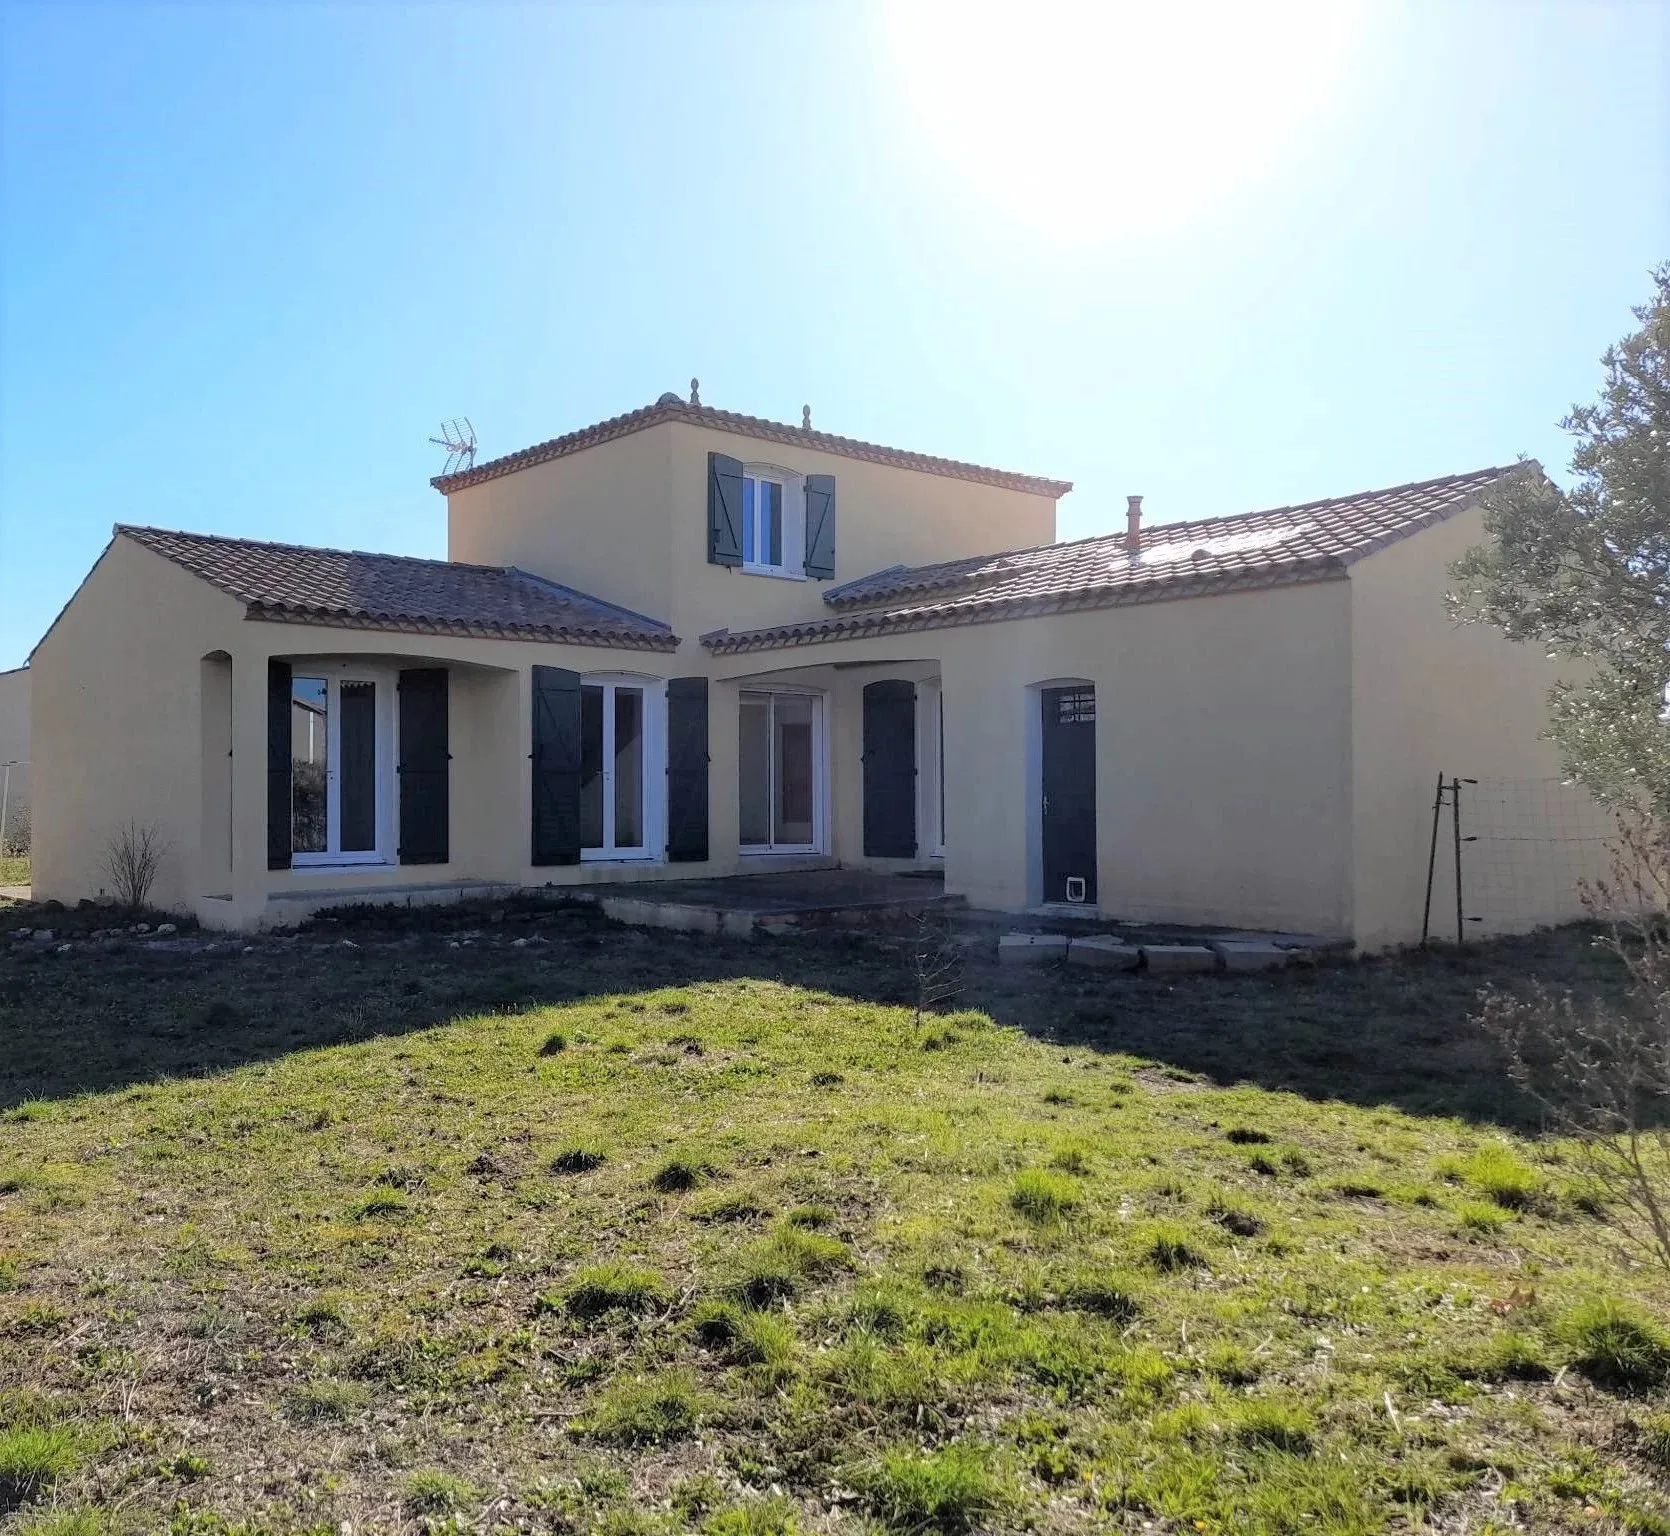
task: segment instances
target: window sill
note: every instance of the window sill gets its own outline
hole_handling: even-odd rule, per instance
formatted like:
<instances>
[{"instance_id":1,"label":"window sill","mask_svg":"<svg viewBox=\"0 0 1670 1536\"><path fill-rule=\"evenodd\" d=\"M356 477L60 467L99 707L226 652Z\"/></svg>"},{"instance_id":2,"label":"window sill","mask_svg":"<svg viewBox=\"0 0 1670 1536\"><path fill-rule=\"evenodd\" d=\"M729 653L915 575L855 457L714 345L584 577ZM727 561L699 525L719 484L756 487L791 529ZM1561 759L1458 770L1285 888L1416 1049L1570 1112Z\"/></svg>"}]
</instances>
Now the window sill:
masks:
<instances>
[{"instance_id":1,"label":"window sill","mask_svg":"<svg viewBox=\"0 0 1670 1536\"><path fill-rule=\"evenodd\" d=\"M822 850L813 845L739 845L739 857L748 858L782 856L804 856L821 854Z\"/></svg>"},{"instance_id":2,"label":"window sill","mask_svg":"<svg viewBox=\"0 0 1670 1536\"><path fill-rule=\"evenodd\" d=\"M797 571L787 568L744 563L740 568L743 573L786 580L803 582L809 579L803 571Z\"/></svg>"},{"instance_id":3,"label":"window sill","mask_svg":"<svg viewBox=\"0 0 1670 1536\"><path fill-rule=\"evenodd\" d=\"M581 849L581 862L585 864L650 864L661 862L660 856L648 851L640 852L607 852Z\"/></svg>"},{"instance_id":4,"label":"window sill","mask_svg":"<svg viewBox=\"0 0 1670 1536\"><path fill-rule=\"evenodd\" d=\"M396 867L396 862L377 853L351 854L292 854L292 868L349 870L356 869Z\"/></svg>"}]
</instances>

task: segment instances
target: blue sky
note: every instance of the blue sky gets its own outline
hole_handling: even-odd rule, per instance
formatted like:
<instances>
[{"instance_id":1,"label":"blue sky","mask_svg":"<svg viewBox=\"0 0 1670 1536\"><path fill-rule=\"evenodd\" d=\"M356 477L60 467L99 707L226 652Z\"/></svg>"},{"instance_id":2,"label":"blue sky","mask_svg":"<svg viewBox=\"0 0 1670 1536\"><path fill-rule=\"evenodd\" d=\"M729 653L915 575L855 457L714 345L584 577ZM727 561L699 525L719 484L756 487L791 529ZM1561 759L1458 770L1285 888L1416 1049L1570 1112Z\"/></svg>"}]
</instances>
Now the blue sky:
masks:
<instances>
[{"instance_id":1,"label":"blue sky","mask_svg":"<svg viewBox=\"0 0 1670 1536\"><path fill-rule=\"evenodd\" d=\"M1225 44L1208 100L1188 98L1199 31L1129 49L1107 34L1023 36L1042 0L997 18L960 6L985 75L863 4L150 6L0 5L0 668L20 662L121 521L432 555L445 553L439 452L426 441L442 417L468 412L490 457L648 402L699 374L707 403L821 427L908 448L1073 479L1059 531L1069 538L1121 526L1125 493L1142 492L1154 520L1236 511L1472 468L1528 452L1563 467L1562 412L1596 390L1598 353L1629 329L1653 263L1670 257L1670 8L1650 0L1366 5L1327 57L1242 58ZM1288 116L1265 145L1265 113Z\"/></svg>"}]
</instances>

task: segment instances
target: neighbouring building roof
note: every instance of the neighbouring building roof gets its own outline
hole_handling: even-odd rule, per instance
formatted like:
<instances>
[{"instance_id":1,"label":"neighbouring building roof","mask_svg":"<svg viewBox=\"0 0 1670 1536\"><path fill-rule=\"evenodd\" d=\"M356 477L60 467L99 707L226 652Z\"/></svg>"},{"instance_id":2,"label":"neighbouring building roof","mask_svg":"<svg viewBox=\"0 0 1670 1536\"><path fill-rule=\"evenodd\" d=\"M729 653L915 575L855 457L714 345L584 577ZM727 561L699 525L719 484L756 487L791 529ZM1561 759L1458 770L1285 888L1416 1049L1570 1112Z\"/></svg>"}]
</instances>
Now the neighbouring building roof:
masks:
<instances>
[{"instance_id":1,"label":"neighbouring building roof","mask_svg":"<svg viewBox=\"0 0 1670 1536\"><path fill-rule=\"evenodd\" d=\"M430 484L447 494L670 421L679 421L773 442L787 443L849 457L1056 498L1071 490L1071 483L890 448L850 438L665 397L659 402L583 429L461 471L433 477Z\"/></svg>"},{"instance_id":2,"label":"neighbouring building roof","mask_svg":"<svg viewBox=\"0 0 1670 1536\"><path fill-rule=\"evenodd\" d=\"M1008 619L1043 613L1113 606L1343 577L1351 562L1454 514L1471 503L1482 489L1517 466L1500 466L1385 489L1252 513L1144 528L1138 557L1128 553L1124 533L915 567L892 567L830 588L823 599L835 613L812 620L740 632L720 630L701 637L712 652L748 651Z\"/></svg>"},{"instance_id":3,"label":"neighbouring building roof","mask_svg":"<svg viewBox=\"0 0 1670 1536\"><path fill-rule=\"evenodd\" d=\"M589 644L615 648L673 651L679 642L666 624L513 567L492 567L421 558L290 545L118 524L114 532L159 554L242 603L251 619L369 630L453 634L489 638Z\"/></svg>"}]
</instances>

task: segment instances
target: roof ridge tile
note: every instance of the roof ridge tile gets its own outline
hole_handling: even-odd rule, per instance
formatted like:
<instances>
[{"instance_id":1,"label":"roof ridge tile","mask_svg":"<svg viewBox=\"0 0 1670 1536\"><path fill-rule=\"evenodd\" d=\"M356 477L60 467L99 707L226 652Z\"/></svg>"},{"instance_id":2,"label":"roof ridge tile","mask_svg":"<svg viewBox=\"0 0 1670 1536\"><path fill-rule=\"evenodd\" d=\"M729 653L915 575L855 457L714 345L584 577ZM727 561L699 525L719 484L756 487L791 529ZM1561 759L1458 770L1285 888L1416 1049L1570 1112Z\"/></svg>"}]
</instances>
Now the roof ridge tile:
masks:
<instances>
[{"instance_id":1,"label":"roof ridge tile","mask_svg":"<svg viewBox=\"0 0 1670 1536\"><path fill-rule=\"evenodd\" d=\"M1072 489L1072 483L868 442L818 430L674 399L659 401L465 469L431 478L433 488L448 494L637 432L666 421L682 421L772 441L804 445L843 456L1044 495L1057 499Z\"/></svg>"}]
</instances>

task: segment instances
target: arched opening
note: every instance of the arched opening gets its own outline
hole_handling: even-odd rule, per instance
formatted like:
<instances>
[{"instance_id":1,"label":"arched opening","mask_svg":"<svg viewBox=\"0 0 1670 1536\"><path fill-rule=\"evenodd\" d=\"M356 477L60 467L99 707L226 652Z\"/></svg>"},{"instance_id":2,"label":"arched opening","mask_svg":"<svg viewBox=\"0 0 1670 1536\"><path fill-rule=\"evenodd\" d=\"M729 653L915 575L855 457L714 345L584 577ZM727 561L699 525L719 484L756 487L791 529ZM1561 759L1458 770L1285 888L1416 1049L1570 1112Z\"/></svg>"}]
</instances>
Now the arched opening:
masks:
<instances>
[{"instance_id":1,"label":"arched opening","mask_svg":"<svg viewBox=\"0 0 1670 1536\"><path fill-rule=\"evenodd\" d=\"M203 655L200 664L200 810L198 886L201 895L230 899L232 883L233 809L232 712L232 660L228 652L216 651Z\"/></svg>"}]
</instances>

